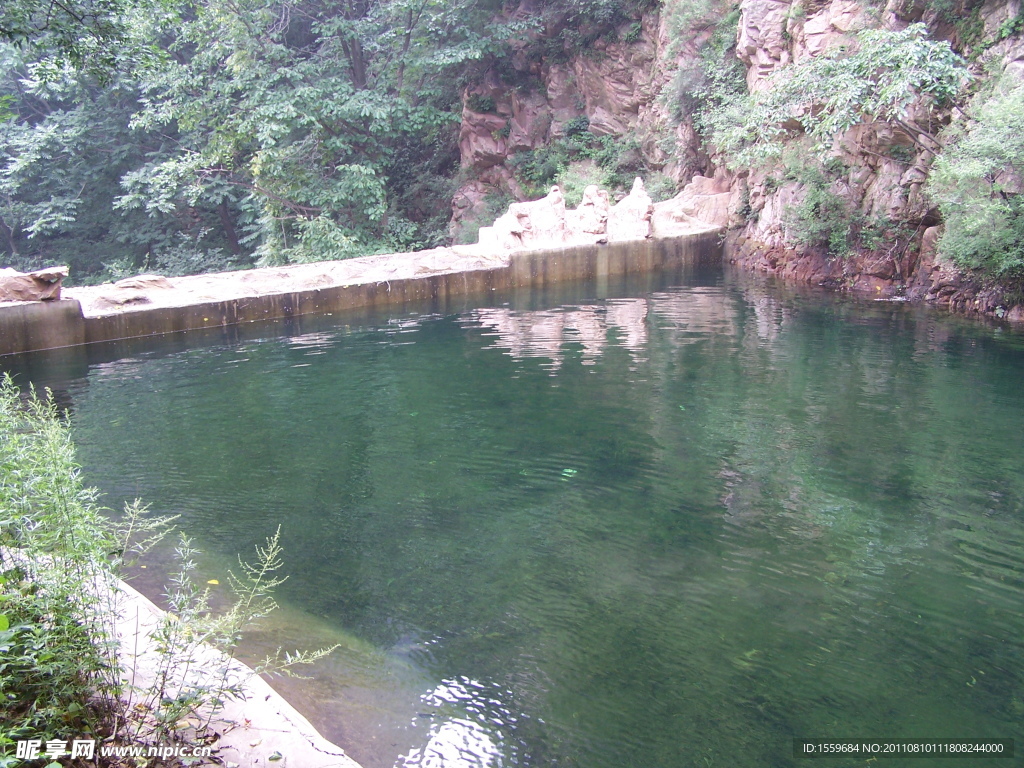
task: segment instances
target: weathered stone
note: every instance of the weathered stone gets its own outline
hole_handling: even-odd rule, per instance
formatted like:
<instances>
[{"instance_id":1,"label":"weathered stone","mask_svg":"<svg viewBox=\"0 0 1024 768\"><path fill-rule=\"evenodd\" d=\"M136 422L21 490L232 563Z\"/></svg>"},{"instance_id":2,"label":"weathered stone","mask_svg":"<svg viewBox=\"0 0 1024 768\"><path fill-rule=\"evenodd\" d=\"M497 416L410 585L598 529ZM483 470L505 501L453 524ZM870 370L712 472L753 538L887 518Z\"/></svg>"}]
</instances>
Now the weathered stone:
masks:
<instances>
[{"instance_id":1,"label":"weathered stone","mask_svg":"<svg viewBox=\"0 0 1024 768\"><path fill-rule=\"evenodd\" d=\"M507 212L496 220L493 226L480 229L480 244L505 249L535 248L564 243L566 235L566 210L563 196L559 188L554 185L546 197L536 201L513 203Z\"/></svg>"},{"instance_id":2,"label":"weathered stone","mask_svg":"<svg viewBox=\"0 0 1024 768\"><path fill-rule=\"evenodd\" d=\"M610 209L608 220L608 242L616 241L646 239L651 236L651 218L653 214L653 202L644 187L642 179L637 177L634 182L631 192L622 200Z\"/></svg>"},{"instance_id":3,"label":"weathered stone","mask_svg":"<svg viewBox=\"0 0 1024 768\"><path fill-rule=\"evenodd\" d=\"M649 37L651 31L642 31L641 38L633 43L598 41L594 44L599 56L577 56L571 62L576 84L586 105L586 112L591 124L606 134L620 135L627 127L634 127L641 104L653 100L657 90L648 86L655 57L655 44Z\"/></svg>"},{"instance_id":4,"label":"weathered stone","mask_svg":"<svg viewBox=\"0 0 1024 768\"><path fill-rule=\"evenodd\" d=\"M507 147L503 133L508 124L508 118L495 114L474 112L464 107L459 142L462 167L486 168L503 163L507 155Z\"/></svg>"},{"instance_id":5,"label":"weathered stone","mask_svg":"<svg viewBox=\"0 0 1024 768\"><path fill-rule=\"evenodd\" d=\"M597 136L610 135L621 135L627 131L628 123L606 109L602 106L597 106L589 117L589 129L591 133Z\"/></svg>"},{"instance_id":6,"label":"weathered stone","mask_svg":"<svg viewBox=\"0 0 1024 768\"><path fill-rule=\"evenodd\" d=\"M154 292L172 289L173 285L168 278L158 275L140 275L135 277L127 278L106 286L101 286L104 290L96 292L95 305L106 308L113 308L122 306L152 303Z\"/></svg>"},{"instance_id":7,"label":"weathered stone","mask_svg":"<svg viewBox=\"0 0 1024 768\"><path fill-rule=\"evenodd\" d=\"M936 226L927 228L922 235L919 248L919 254L913 275L908 285L908 295L915 299L921 299L938 292L934 288L943 281L942 272L949 272L952 265L945 264L937 254L937 244L941 231L941 227Z\"/></svg>"},{"instance_id":8,"label":"weathered stone","mask_svg":"<svg viewBox=\"0 0 1024 768\"><path fill-rule=\"evenodd\" d=\"M522 94L514 93L512 100L512 116L509 122L509 135L505 145L508 154L534 149L543 144L547 138L552 122L552 113L544 96L537 93Z\"/></svg>"},{"instance_id":9,"label":"weathered stone","mask_svg":"<svg viewBox=\"0 0 1024 768\"><path fill-rule=\"evenodd\" d=\"M727 209L721 208L729 200L730 192L715 192L722 187L715 180L699 178L687 188L709 193L695 196L682 195L654 206L640 178L636 178L631 193L613 207L609 207L608 193L593 185L586 188L580 207L567 211L559 187L553 187L547 197L538 201L512 204L507 213L500 217L493 226L480 229L479 245L500 251L566 245L642 240L652 236L667 237L704 232L721 228L720 219L728 216ZM718 220L708 221L699 217L704 210L713 210ZM698 216L689 213L695 206Z\"/></svg>"},{"instance_id":10,"label":"weathered stone","mask_svg":"<svg viewBox=\"0 0 1024 768\"><path fill-rule=\"evenodd\" d=\"M887 21L896 21L904 23L912 23L921 21L925 14L929 9L929 3L924 0L887 0L884 11Z\"/></svg>"},{"instance_id":11,"label":"weathered stone","mask_svg":"<svg viewBox=\"0 0 1024 768\"><path fill-rule=\"evenodd\" d=\"M490 220L486 199L494 188L479 180L469 182L458 189L452 200L452 217L449 224L449 234L453 242L463 242L463 234L469 227L480 222Z\"/></svg>"},{"instance_id":12,"label":"weathered stone","mask_svg":"<svg viewBox=\"0 0 1024 768\"><path fill-rule=\"evenodd\" d=\"M654 204L651 223L653 236L660 237L674 236L716 228L723 228L729 224L729 208L732 195L728 186L714 179L696 176L678 195L669 200Z\"/></svg>"},{"instance_id":13,"label":"weathered stone","mask_svg":"<svg viewBox=\"0 0 1024 768\"><path fill-rule=\"evenodd\" d=\"M707 226L683 210L683 200L678 196L669 200L654 204L651 221L651 231L653 237L670 237L685 234L703 229Z\"/></svg>"},{"instance_id":14,"label":"weathered stone","mask_svg":"<svg viewBox=\"0 0 1024 768\"><path fill-rule=\"evenodd\" d=\"M601 243L607 241L607 225L610 207L608 193L594 185L590 185L585 189L580 206L575 210L566 211L566 242L574 244L579 243Z\"/></svg>"},{"instance_id":15,"label":"weathered stone","mask_svg":"<svg viewBox=\"0 0 1024 768\"><path fill-rule=\"evenodd\" d=\"M683 211L702 222L716 226L723 227L730 225L730 212L733 196L728 183L723 179L694 176L691 182L683 189L681 194L686 203Z\"/></svg>"},{"instance_id":16,"label":"weathered stone","mask_svg":"<svg viewBox=\"0 0 1024 768\"><path fill-rule=\"evenodd\" d=\"M23 273L11 268L0 269L0 302L15 301L41 301L56 300L60 298L62 280L67 277L69 271L67 266L62 266L42 269L27 273Z\"/></svg>"},{"instance_id":17,"label":"weathered stone","mask_svg":"<svg viewBox=\"0 0 1024 768\"><path fill-rule=\"evenodd\" d=\"M552 120L550 130L552 135L561 135L565 124L583 114L583 109L585 102L576 87L574 74L568 67L559 63L549 65L545 79L547 95L547 101L551 111Z\"/></svg>"},{"instance_id":18,"label":"weathered stone","mask_svg":"<svg viewBox=\"0 0 1024 768\"><path fill-rule=\"evenodd\" d=\"M1024 323L1024 304L1013 305L1009 310L1007 310L1002 319L1014 323Z\"/></svg>"},{"instance_id":19,"label":"weathered stone","mask_svg":"<svg viewBox=\"0 0 1024 768\"><path fill-rule=\"evenodd\" d=\"M861 6L854 0L832 0L828 7L807 19L803 25L803 41L801 57L814 57L840 44L848 42L853 38L849 33L861 23L863 14Z\"/></svg>"},{"instance_id":20,"label":"weathered stone","mask_svg":"<svg viewBox=\"0 0 1024 768\"><path fill-rule=\"evenodd\" d=\"M741 0L741 16L737 40L737 55L748 66L747 83L751 91L763 90L765 81L777 67L790 61L786 27L790 4L784 0Z\"/></svg>"},{"instance_id":21,"label":"weathered stone","mask_svg":"<svg viewBox=\"0 0 1024 768\"><path fill-rule=\"evenodd\" d=\"M449 225L449 233L454 243L465 242L466 232L473 232L480 224L492 222L495 214L488 198L494 196L506 196L515 199L522 199L526 196L509 169L502 164L481 170L477 178L467 182L457 190L452 199L452 218ZM470 241L477 239L474 234Z\"/></svg>"},{"instance_id":22,"label":"weathered stone","mask_svg":"<svg viewBox=\"0 0 1024 768\"><path fill-rule=\"evenodd\" d=\"M114 287L123 290L135 289L138 290L157 290L170 289L172 285L169 279L165 276L152 274L145 274L123 279L112 284Z\"/></svg>"},{"instance_id":23,"label":"weathered stone","mask_svg":"<svg viewBox=\"0 0 1024 768\"><path fill-rule=\"evenodd\" d=\"M763 195L760 205L760 211L756 221L749 224L746 228L746 234L753 241L773 248L786 249L787 240L784 223L787 211L794 209L801 202L803 195L800 185L795 182L788 182L772 193Z\"/></svg>"},{"instance_id":24,"label":"weathered stone","mask_svg":"<svg viewBox=\"0 0 1024 768\"><path fill-rule=\"evenodd\" d=\"M904 165L894 160L886 158L878 163L864 190L864 201L862 205L867 217L896 219L906 205L907 188L901 185L900 180L904 172ZM853 194L847 185L836 186L840 197L847 200L853 199Z\"/></svg>"}]
</instances>

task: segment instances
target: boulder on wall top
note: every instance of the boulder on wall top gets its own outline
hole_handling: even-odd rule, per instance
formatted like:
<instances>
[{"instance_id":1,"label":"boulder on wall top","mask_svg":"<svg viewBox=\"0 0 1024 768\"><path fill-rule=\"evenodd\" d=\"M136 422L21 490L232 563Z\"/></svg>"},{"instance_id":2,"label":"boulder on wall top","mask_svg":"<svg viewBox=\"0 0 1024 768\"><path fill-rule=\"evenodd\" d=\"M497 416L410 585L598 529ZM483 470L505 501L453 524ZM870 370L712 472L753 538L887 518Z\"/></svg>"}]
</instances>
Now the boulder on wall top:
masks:
<instances>
[{"instance_id":1,"label":"boulder on wall top","mask_svg":"<svg viewBox=\"0 0 1024 768\"><path fill-rule=\"evenodd\" d=\"M42 269L27 273L23 273L11 268L0 269L0 302L33 301L59 300L62 280L70 274L67 265Z\"/></svg>"}]
</instances>

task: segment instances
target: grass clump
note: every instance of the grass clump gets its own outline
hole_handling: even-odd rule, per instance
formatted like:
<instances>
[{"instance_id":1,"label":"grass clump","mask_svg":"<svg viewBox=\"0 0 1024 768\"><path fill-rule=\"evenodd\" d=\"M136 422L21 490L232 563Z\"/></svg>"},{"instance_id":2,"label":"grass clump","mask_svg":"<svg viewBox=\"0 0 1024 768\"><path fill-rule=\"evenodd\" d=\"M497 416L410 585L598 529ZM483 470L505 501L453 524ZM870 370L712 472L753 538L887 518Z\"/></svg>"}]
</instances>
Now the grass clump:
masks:
<instances>
[{"instance_id":1,"label":"grass clump","mask_svg":"<svg viewBox=\"0 0 1024 768\"><path fill-rule=\"evenodd\" d=\"M8 376L0 384L0 755L11 755L15 741L32 738L53 739L64 733L103 735L117 708L119 676L111 623L104 619L104 606L96 607L97 596L106 594L125 546L128 530L112 528L100 511L94 490L83 487L70 439L52 402L32 396L24 400Z\"/></svg>"},{"instance_id":2,"label":"grass clump","mask_svg":"<svg viewBox=\"0 0 1024 768\"><path fill-rule=\"evenodd\" d=\"M191 716L194 739L228 698L243 696L248 672L231 658L244 628L276 608L271 592L283 580L275 574L281 566L280 531L269 538L252 563L240 562L240 570L230 578L235 599L226 612L211 611L208 589L195 586L196 551L185 536L177 548L180 563L168 595L173 610L153 634L158 656L152 674L129 685L125 675L139 660L122 657L115 624L123 597L117 581L125 565L155 544L168 530L172 518L148 516L139 501L129 504L116 522L99 503L96 490L84 486L67 425L51 398L22 393L6 374L0 381L0 768L27 764L15 754L17 742L94 739L97 744L135 744L145 746L181 741L180 722ZM268 657L255 671L273 673L316 660L333 649ZM95 765L135 765L130 758L96 758Z\"/></svg>"}]
</instances>

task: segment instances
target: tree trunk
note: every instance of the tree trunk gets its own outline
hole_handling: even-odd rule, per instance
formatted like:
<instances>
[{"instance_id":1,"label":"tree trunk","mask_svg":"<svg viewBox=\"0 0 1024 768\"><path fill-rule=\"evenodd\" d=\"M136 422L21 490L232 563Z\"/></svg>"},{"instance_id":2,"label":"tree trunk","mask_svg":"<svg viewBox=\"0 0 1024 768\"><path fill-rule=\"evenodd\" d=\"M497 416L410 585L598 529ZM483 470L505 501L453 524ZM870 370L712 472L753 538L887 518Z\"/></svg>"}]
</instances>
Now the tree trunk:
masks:
<instances>
[{"instance_id":1,"label":"tree trunk","mask_svg":"<svg viewBox=\"0 0 1024 768\"><path fill-rule=\"evenodd\" d=\"M229 210L226 202L223 199L217 207L218 212L231 253L235 256L240 256L242 252Z\"/></svg>"},{"instance_id":2,"label":"tree trunk","mask_svg":"<svg viewBox=\"0 0 1024 768\"><path fill-rule=\"evenodd\" d=\"M12 257L17 257L19 254L14 233L10 227L0 217L0 232L2 232L8 241Z\"/></svg>"},{"instance_id":3,"label":"tree trunk","mask_svg":"<svg viewBox=\"0 0 1024 768\"><path fill-rule=\"evenodd\" d=\"M367 86L366 66L364 52L361 43L358 39L353 39L349 44L349 50L350 66L352 74L353 85L358 90L365 90Z\"/></svg>"}]
</instances>

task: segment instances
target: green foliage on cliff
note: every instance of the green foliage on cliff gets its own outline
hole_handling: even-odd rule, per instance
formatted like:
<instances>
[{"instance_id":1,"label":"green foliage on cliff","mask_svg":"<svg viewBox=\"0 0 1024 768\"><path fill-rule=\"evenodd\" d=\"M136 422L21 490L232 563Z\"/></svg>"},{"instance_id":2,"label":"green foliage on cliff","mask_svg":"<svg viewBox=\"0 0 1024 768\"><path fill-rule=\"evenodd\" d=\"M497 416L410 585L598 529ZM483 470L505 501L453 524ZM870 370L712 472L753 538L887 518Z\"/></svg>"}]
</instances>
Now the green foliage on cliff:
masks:
<instances>
[{"instance_id":1,"label":"green foliage on cliff","mask_svg":"<svg viewBox=\"0 0 1024 768\"><path fill-rule=\"evenodd\" d=\"M801 158L789 163L788 179L800 182L802 198L785 212L784 220L787 236L796 244L805 248L820 249L833 258L847 258L859 250L872 251L899 241L906 242L907 234L900 225L883 217L865 215L846 192L849 168L835 158L821 165L812 158Z\"/></svg>"},{"instance_id":2,"label":"green foliage on cliff","mask_svg":"<svg viewBox=\"0 0 1024 768\"><path fill-rule=\"evenodd\" d=\"M785 223L788 235L798 244L804 247L824 249L829 255L842 258L850 254L860 218L850 202L834 189L834 180L829 178L822 168L812 164L803 170L799 177L804 190L804 196L801 202L786 212Z\"/></svg>"},{"instance_id":3,"label":"green foliage on cliff","mask_svg":"<svg viewBox=\"0 0 1024 768\"><path fill-rule=\"evenodd\" d=\"M857 124L867 121L887 121L904 130L918 145L926 149L935 148L929 132L906 118L910 105L922 96L936 106L950 105L967 79L966 65L951 49L948 42L929 40L924 24L913 24L902 31L866 30L859 34L856 49L839 48L778 70L773 76L769 89L728 101L710 117L712 140L734 168L778 158L784 141L801 133L810 137L818 154L827 154L835 139Z\"/></svg>"},{"instance_id":4,"label":"green foliage on cliff","mask_svg":"<svg viewBox=\"0 0 1024 768\"><path fill-rule=\"evenodd\" d=\"M550 61L564 61L575 55L594 55L594 45L600 41L618 41L620 28L627 27L624 36L625 42L633 42L640 34L639 20L643 12L657 7L659 0L541 0L537 11L543 26L549 33L534 39L527 54L536 59L543 57Z\"/></svg>"},{"instance_id":5,"label":"green foliage on cliff","mask_svg":"<svg viewBox=\"0 0 1024 768\"><path fill-rule=\"evenodd\" d=\"M1024 85L1007 76L986 92L976 97L969 111L969 121L959 124L947 134L945 150L935 163L928 187L930 194L939 205L945 221L945 228L939 244L939 251L965 269L976 269L1003 278L1024 276L1024 124Z\"/></svg>"},{"instance_id":6,"label":"green foliage on cliff","mask_svg":"<svg viewBox=\"0 0 1024 768\"><path fill-rule=\"evenodd\" d=\"M742 98L747 94L745 69L736 54L737 29L741 14L738 4L717 9L709 2L705 5L685 3L672 3L667 6L670 26L683 38L687 33L687 27L703 17L711 30L711 35L698 49L695 57L683 57L669 90L671 101L668 105L676 122L682 122L687 116L692 117L694 126L705 138L709 137L714 115L726 105Z\"/></svg>"},{"instance_id":7,"label":"green foliage on cliff","mask_svg":"<svg viewBox=\"0 0 1024 768\"><path fill-rule=\"evenodd\" d=\"M627 191L636 177L657 178L644 161L639 145L635 139L606 135L597 137L589 131L587 118L578 118L568 122L564 128L564 135L535 150L518 153L508 161L528 198L541 198L554 183L560 186L570 207L577 205L586 186L595 184L610 191Z\"/></svg>"}]
</instances>

